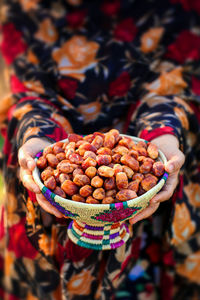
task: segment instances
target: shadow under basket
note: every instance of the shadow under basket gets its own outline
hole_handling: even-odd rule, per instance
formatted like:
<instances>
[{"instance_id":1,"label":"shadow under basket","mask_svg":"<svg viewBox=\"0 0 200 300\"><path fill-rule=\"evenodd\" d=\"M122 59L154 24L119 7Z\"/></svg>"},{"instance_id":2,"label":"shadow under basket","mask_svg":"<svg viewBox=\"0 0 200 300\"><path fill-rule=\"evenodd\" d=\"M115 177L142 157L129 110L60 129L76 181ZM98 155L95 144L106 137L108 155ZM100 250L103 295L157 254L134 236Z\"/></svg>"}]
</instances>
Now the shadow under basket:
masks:
<instances>
[{"instance_id":1,"label":"shadow under basket","mask_svg":"<svg viewBox=\"0 0 200 300\"><path fill-rule=\"evenodd\" d=\"M164 173L164 174L157 184L157 185L144 194L134 199L122 202L109 204L90 204L78 202L63 198L55 194L47 188L45 187L40 178L40 170L36 167L33 172L33 176L42 193L49 202L61 212L64 216L73 219L67 230L69 238L76 244L82 247L97 250L109 250L117 248L123 245L129 238L129 231L128 226L125 221L131 218L140 212L149 205L149 201L161 190L168 177L168 173ZM162 161L165 165L167 161L163 153L159 149L159 155L158 160ZM142 139L125 135L120 136L130 137L134 142L143 141L148 142ZM42 155L42 151L36 155L35 162ZM68 141L66 139L61 142Z\"/></svg>"}]
</instances>

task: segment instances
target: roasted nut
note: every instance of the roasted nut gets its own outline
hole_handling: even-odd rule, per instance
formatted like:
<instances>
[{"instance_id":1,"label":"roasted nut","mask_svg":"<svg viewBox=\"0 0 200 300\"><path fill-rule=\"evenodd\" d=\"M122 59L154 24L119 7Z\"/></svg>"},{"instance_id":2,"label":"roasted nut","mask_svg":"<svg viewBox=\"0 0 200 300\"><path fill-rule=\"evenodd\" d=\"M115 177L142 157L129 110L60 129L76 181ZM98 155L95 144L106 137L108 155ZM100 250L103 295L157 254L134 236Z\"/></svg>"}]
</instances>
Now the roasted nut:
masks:
<instances>
[{"instance_id":1,"label":"roasted nut","mask_svg":"<svg viewBox=\"0 0 200 300\"><path fill-rule=\"evenodd\" d=\"M139 183L143 180L144 176L143 174L139 173L135 173L132 178L132 182L133 181L137 180Z\"/></svg>"},{"instance_id":2,"label":"roasted nut","mask_svg":"<svg viewBox=\"0 0 200 300\"><path fill-rule=\"evenodd\" d=\"M70 157L68 157L71 163L74 163L80 165L78 164L82 164L83 160L82 156L81 156L77 153L73 153L68 156Z\"/></svg>"},{"instance_id":3,"label":"roasted nut","mask_svg":"<svg viewBox=\"0 0 200 300\"><path fill-rule=\"evenodd\" d=\"M139 155L137 159L140 164L141 164L146 160L144 159L148 158L142 155L140 155L140 157Z\"/></svg>"},{"instance_id":4,"label":"roasted nut","mask_svg":"<svg viewBox=\"0 0 200 300\"><path fill-rule=\"evenodd\" d=\"M100 166L98 169L98 173L100 176L107 177L113 177L114 175L114 170L111 168L107 166Z\"/></svg>"},{"instance_id":5,"label":"roasted nut","mask_svg":"<svg viewBox=\"0 0 200 300\"><path fill-rule=\"evenodd\" d=\"M74 133L72 133L68 135L68 138L69 142L73 142L77 143L79 141L83 139L82 136L79 135Z\"/></svg>"},{"instance_id":6,"label":"roasted nut","mask_svg":"<svg viewBox=\"0 0 200 300\"><path fill-rule=\"evenodd\" d=\"M77 202L81 202L85 203L85 201L86 203L85 198L78 194L76 194L72 196L72 200Z\"/></svg>"},{"instance_id":7,"label":"roasted nut","mask_svg":"<svg viewBox=\"0 0 200 300\"><path fill-rule=\"evenodd\" d=\"M98 155L111 155L112 157L112 150L106 147L102 147L98 149L97 152Z\"/></svg>"},{"instance_id":8,"label":"roasted nut","mask_svg":"<svg viewBox=\"0 0 200 300\"><path fill-rule=\"evenodd\" d=\"M60 187L56 186L56 187L53 191L53 193L63 198L66 198L66 194L65 193Z\"/></svg>"},{"instance_id":9,"label":"roasted nut","mask_svg":"<svg viewBox=\"0 0 200 300\"><path fill-rule=\"evenodd\" d=\"M143 141L139 141L137 144L137 147L142 148L140 147L147 149L147 143Z\"/></svg>"},{"instance_id":10,"label":"roasted nut","mask_svg":"<svg viewBox=\"0 0 200 300\"><path fill-rule=\"evenodd\" d=\"M109 165L111 163L112 159L110 155L97 155L96 160L98 165Z\"/></svg>"},{"instance_id":11,"label":"roasted nut","mask_svg":"<svg viewBox=\"0 0 200 300\"><path fill-rule=\"evenodd\" d=\"M90 179L85 175L78 174L74 177L73 181L77 186L81 186L88 185L90 183Z\"/></svg>"},{"instance_id":12,"label":"roasted nut","mask_svg":"<svg viewBox=\"0 0 200 300\"><path fill-rule=\"evenodd\" d=\"M134 172L137 172L139 168L139 164L137 160L133 157L127 154L126 153L123 157L122 155L121 162L121 163L126 165L131 168Z\"/></svg>"},{"instance_id":13,"label":"roasted nut","mask_svg":"<svg viewBox=\"0 0 200 300\"><path fill-rule=\"evenodd\" d=\"M89 196L88 198L87 196L86 203L91 204L100 204L100 202L96 199L91 196Z\"/></svg>"},{"instance_id":14,"label":"roasted nut","mask_svg":"<svg viewBox=\"0 0 200 300\"><path fill-rule=\"evenodd\" d=\"M102 204L110 204L115 202L114 199L115 198L110 197L106 197L102 200Z\"/></svg>"},{"instance_id":15,"label":"roasted nut","mask_svg":"<svg viewBox=\"0 0 200 300\"><path fill-rule=\"evenodd\" d=\"M93 194L92 194L95 199L100 200L104 199L105 197L105 190L102 188L98 188L94 190Z\"/></svg>"},{"instance_id":16,"label":"roasted nut","mask_svg":"<svg viewBox=\"0 0 200 300\"><path fill-rule=\"evenodd\" d=\"M165 168L163 163L159 161L157 162L156 162L153 164L152 171L155 176L159 177L163 175L165 171Z\"/></svg>"},{"instance_id":17,"label":"roasted nut","mask_svg":"<svg viewBox=\"0 0 200 300\"><path fill-rule=\"evenodd\" d=\"M139 189L139 184L141 183L137 180L133 180L135 181L131 181L128 185L128 189L130 189L136 192L137 193Z\"/></svg>"},{"instance_id":18,"label":"roasted nut","mask_svg":"<svg viewBox=\"0 0 200 300\"><path fill-rule=\"evenodd\" d=\"M137 150L133 150L133 149L129 151L128 154L133 157L137 160L139 155L138 156L138 151Z\"/></svg>"},{"instance_id":19,"label":"roasted nut","mask_svg":"<svg viewBox=\"0 0 200 300\"><path fill-rule=\"evenodd\" d=\"M136 192L132 191L134 190L127 189L123 189L119 191L116 195L116 199L119 201L125 201L136 198L137 196Z\"/></svg>"},{"instance_id":20,"label":"roasted nut","mask_svg":"<svg viewBox=\"0 0 200 300\"><path fill-rule=\"evenodd\" d=\"M147 192L139 185L139 188L137 193L139 197L140 196L142 195Z\"/></svg>"},{"instance_id":21,"label":"roasted nut","mask_svg":"<svg viewBox=\"0 0 200 300\"><path fill-rule=\"evenodd\" d=\"M65 150L65 155L68 160L69 156L73 154L74 152L75 154L75 149L71 148Z\"/></svg>"},{"instance_id":22,"label":"roasted nut","mask_svg":"<svg viewBox=\"0 0 200 300\"><path fill-rule=\"evenodd\" d=\"M112 157L112 162L115 164L120 163L121 157L122 156L118 153L115 153Z\"/></svg>"},{"instance_id":23,"label":"roasted nut","mask_svg":"<svg viewBox=\"0 0 200 300\"><path fill-rule=\"evenodd\" d=\"M98 176L96 176L92 178L91 181L91 186L96 187L94 188L99 188L103 186L103 179Z\"/></svg>"},{"instance_id":24,"label":"roasted nut","mask_svg":"<svg viewBox=\"0 0 200 300\"><path fill-rule=\"evenodd\" d=\"M52 176L48 178L44 181L44 185L49 189L54 190L56 187L56 181L54 177L55 176Z\"/></svg>"},{"instance_id":25,"label":"roasted nut","mask_svg":"<svg viewBox=\"0 0 200 300\"><path fill-rule=\"evenodd\" d=\"M157 146L151 143L148 143L147 152L150 158L155 159L159 158L158 157L158 150Z\"/></svg>"},{"instance_id":26,"label":"roasted nut","mask_svg":"<svg viewBox=\"0 0 200 300\"><path fill-rule=\"evenodd\" d=\"M137 143L137 151L139 156L147 156L148 154L146 148L143 147L138 145Z\"/></svg>"},{"instance_id":27,"label":"roasted nut","mask_svg":"<svg viewBox=\"0 0 200 300\"><path fill-rule=\"evenodd\" d=\"M82 169L78 168L76 168L75 170L74 168L73 175L73 179L77 174L81 175L84 175L84 171ZM86 175L87 175L87 174L86 173Z\"/></svg>"},{"instance_id":28,"label":"roasted nut","mask_svg":"<svg viewBox=\"0 0 200 300\"><path fill-rule=\"evenodd\" d=\"M93 140L91 144L92 145L97 149L101 148L103 145L104 140L101 136L97 135Z\"/></svg>"},{"instance_id":29,"label":"roasted nut","mask_svg":"<svg viewBox=\"0 0 200 300\"><path fill-rule=\"evenodd\" d=\"M49 167L50 166L54 168L56 167L59 162L55 155L50 153L51 154L47 154L46 157Z\"/></svg>"},{"instance_id":30,"label":"roasted nut","mask_svg":"<svg viewBox=\"0 0 200 300\"><path fill-rule=\"evenodd\" d=\"M123 166L119 164L116 164L113 166L114 172L115 175L120 172L123 172Z\"/></svg>"},{"instance_id":31,"label":"roasted nut","mask_svg":"<svg viewBox=\"0 0 200 300\"><path fill-rule=\"evenodd\" d=\"M85 151L83 158L86 159L89 157L95 160L96 160L96 154L94 152L90 151Z\"/></svg>"},{"instance_id":32,"label":"roasted nut","mask_svg":"<svg viewBox=\"0 0 200 300\"><path fill-rule=\"evenodd\" d=\"M112 150L114 154L115 153L120 154L122 156L126 154L128 154L129 151L127 147L120 145L117 146Z\"/></svg>"},{"instance_id":33,"label":"roasted nut","mask_svg":"<svg viewBox=\"0 0 200 300\"><path fill-rule=\"evenodd\" d=\"M53 150L51 146L48 146L44 148L43 153L43 155L45 158L47 154L53 154Z\"/></svg>"},{"instance_id":34,"label":"roasted nut","mask_svg":"<svg viewBox=\"0 0 200 300\"><path fill-rule=\"evenodd\" d=\"M115 188L116 187L115 182L115 177L112 177L105 179L104 184L104 188L107 190L111 190Z\"/></svg>"},{"instance_id":35,"label":"roasted nut","mask_svg":"<svg viewBox=\"0 0 200 300\"><path fill-rule=\"evenodd\" d=\"M152 188L157 184L158 178L155 176L151 174L147 174L143 177L145 178L141 181L141 187L146 191L150 190Z\"/></svg>"},{"instance_id":36,"label":"roasted nut","mask_svg":"<svg viewBox=\"0 0 200 300\"><path fill-rule=\"evenodd\" d=\"M87 141L83 140L80 140L76 142L76 147L79 148L79 146L85 143Z\"/></svg>"},{"instance_id":37,"label":"roasted nut","mask_svg":"<svg viewBox=\"0 0 200 300\"><path fill-rule=\"evenodd\" d=\"M93 189L90 185L86 185L82 187L81 187L79 191L80 195L84 197L87 197L91 195L93 191Z\"/></svg>"},{"instance_id":38,"label":"roasted nut","mask_svg":"<svg viewBox=\"0 0 200 300\"><path fill-rule=\"evenodd\" d=\"M56 154L56 159L57 157L58 161L61 161L65 159L66 157L65 152L61 152Z\"/></svg>"},{"instance_id":39,"label":"roasted nut","mask_svg":"<svg viewBox=\"0 0 200 300\"><path fill-rule=\"evenodd\" d=\"M111 134L113 133L109 133L109 132L105 134L104 143L104 147L106 147L112 149L114 147L115 143L115 137Z\"/></svg>"},{"instance_id":40,"label":"roasted nut","mask_svg":"<svg viewBox=\"0 0 200 300\"><path fill-rule=\"evenodd\" d=\"M97 173L97 169L96 168L91 166L92 167L88 167L85 171L85 173L89 178L93 178L96 174Z\"/></svg>"},{"instance_id":41,"label":"roasted nut","mask_svg":"<svg viewBox=\"0 0 200 300\"><path fill-rule=\"evenodd\" d=\"M131 179L134 173L132 169L131 168L127 166L123 166L123 172L125 172L129 180L130 179Z\"/></svg>"},{"instance_id":42,"label":"roasted nut","mask_svg":"<svg viewBox=\"0 0 200 300\"><path fill-rule=\"evenodd\" d=\"M97 164L96 160L92 159L94 158L89 157L87 158L83 161L82 165L81 165L84 170L85 170L91 166L95 167Z\"/></svg>"},{"instance_id":43,"label":"roasted nut","mask_svg":"<svg viewBox=\"0 0 200 300\"><path fill-rule=\"evenodd\" d=\"M36 164L39 169L43 169L47 167L47 160L44 156L40 156L42 157L39 157Z\"/></svg>"},{"instance_id":44,"label":"roasted nut","mask_svg":"<svg viewBox=\"0 0 200 300\"><path fill-rule=\"evenodd\" d=\"M57 169L61 172L59 173L64 173L69 174L67 173L72 173L75 168L68 160L64 160L60 162L59 162L57 166Z\"/></svg>"},{"instance_id":45,"label":"roasted nut","mask_svg":"<svg viewBox=\"0 0 200 300\"><path fill-rule=\"evenodd\" d=\"M88 142L91 143L93 141L94 137L94 135L92 134L90 134L85 136L84 135L83 140Z\"/></svg>"},{"instance_id":46,"label":"roasted nut","mask_svg":"<svg viewBox=\"0 0 200 300\"><path fill-rule=\"evenodd\" d=\"M115 143L117 143L119 141L120 135L119 131L116 129L112 129L108 132L113 135L115 139Z\"/></svg>"},{"instance_id":47,"label":"roasted nut","mask_svg":"<svg viewBox=\"0 0 200 300\"><path fill-rule=\"evenodd\" d=\"M70 178L68 174L62 173L59 175L59 181L61 184L66 180L70 180Z\"/></svg>"},{"instance_id":48,"label":"roasted nut","mask_svg":"<svg viewBox=\"0 0 200 300\"><path fill-rule=\"evenodd\" d=\"M59 153L62 153L63 152L64 154L63 143L57 142L58 143L54 144L53 148L53 152L55 155Z\"/></svg>"},{"instance_id":49,"label":"roasted nut","mask_svg":"<svg viewBox=\"0 0 200 300\"><path fill-rule=\"evenodd\" d=\"M152 163L148 162L149 161L144 161L140 167L139 170L140 173L145 174L150 173L152 168Z\"/></svg>"},{"instance_id":50,"label":"roasted nut","mask_svg":"<svg viewBox=\"0 0 200 300\"><path fill-rule=\"evenodd\" d=\"M123 138L119 141L119 145L124 146L129 149L132 149L133 146L134 148L135 144L134 142L131 138L127 137L121 137Z\"/></svg>"},{"instance_id":51,"label":"roasted nut","mask_svg":"<svg viewBox=\"0 0 200 300\"><path fill-rule=\"evenodd\" d=\"M75 183L70 180L66 180L62 183L61 187L67 195L72 196L73 196L73 195L78 193L78 187Z\"/></svg>"},{"instance_id":52,"label":"roasted nut","mask_svg":"<svg viewBox=\"0 0 200 300\"><path fill-rule=\"evenodd\" d=\"M45 181L50 177L53 176L54 169L50 167L47 167L44 171L43 170L41 174L41 178L44 182Z\"/></svg>"},{"instance_id":53,"label":"roasted nut","mask_svg":"<svg viewBox=\"0 0 200 300\"><path fill-rule=\"evenodd\" d=\"M53 175L56 180L57 184L58 183L60 182L59 177L60 173L58 169L54 169L53 171Z\"/></svg>"},{"instance_id":54,"label":"roasted nut","mask_svg":"<svg viewBox=\"0 0 200 300\"><path fill-rule=\"evenodd\" d=\"M126 189L128 186L128 178L125 172L120 172L116 174L116 184L118 189L120 190L122 189Z\"/></svg>"},{"instance_id":55,"label":"roasted nut","mask_svg":"<svg viewBox=\"0 0 200 300\"><path fill-rule=\"evenodd\" d=\"M85 142L79 146L78 151L81 156L83 156L86 150L87 151L91 151L95 153L96 153L97 150L96 147L95 147L89 143L87 142Z\"/></svg>"},{"instance_id":56,"label":"roasted nut","mask_svg":"<svg viewBox=\"0 0 200 300\"><path fill-rule=\"evenodd\" d=\"M106 191L106 197L111 197L115 198L117 192L116 189L114 189Z\"/></svg>"}]
</instances>

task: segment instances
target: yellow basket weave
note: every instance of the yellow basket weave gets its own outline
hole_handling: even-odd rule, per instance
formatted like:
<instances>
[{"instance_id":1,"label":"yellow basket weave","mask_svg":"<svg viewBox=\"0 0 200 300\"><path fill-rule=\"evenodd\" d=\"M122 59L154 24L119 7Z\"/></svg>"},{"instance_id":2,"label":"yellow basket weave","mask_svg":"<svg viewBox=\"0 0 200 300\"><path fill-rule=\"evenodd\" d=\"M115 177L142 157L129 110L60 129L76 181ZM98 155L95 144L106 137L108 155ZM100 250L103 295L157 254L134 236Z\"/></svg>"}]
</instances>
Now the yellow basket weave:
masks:
<instances>
[{"instance_id":1,"label":"yellow basket weave","mask_svg":"<svg viewBox=\"0 0 200 300\"><path fill-rule=\"evenodd\" d=\"M159 181L156 186L155 186L144 194L136 198L124 202L108 204L90 204L78 202L63 198L55 194L44 186L40 178L40 173L38 168L36 167L33 172L33 177L38 186L39 186L42 193L48 201L66 216L73 219L68 228L68 234L70 239L79 246L97 250L107 250L119 247L127 241L129 237L129 232L128 227L125 221L131 218L148 206L149 202L161 189L169 176L166 172ZM164 154L159 149L159 155L158 160L159 160L166 164L167 160ZM143 141L148 142L139 138L126 135L120 135L124 137L130 137L135 142ZM37 160L42 155L42 151L37 154L35 160ZM66 139L61 142L68 141Z\"/></svg>"}]
</instances>

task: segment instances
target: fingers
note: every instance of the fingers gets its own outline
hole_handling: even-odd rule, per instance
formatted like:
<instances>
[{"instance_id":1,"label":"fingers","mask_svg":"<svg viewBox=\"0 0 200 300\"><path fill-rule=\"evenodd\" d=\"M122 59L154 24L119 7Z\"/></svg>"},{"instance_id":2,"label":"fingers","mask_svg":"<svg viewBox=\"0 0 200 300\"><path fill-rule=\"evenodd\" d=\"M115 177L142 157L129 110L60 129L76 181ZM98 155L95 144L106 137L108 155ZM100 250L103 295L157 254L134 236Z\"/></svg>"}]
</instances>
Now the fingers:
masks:
<instances>
[{"instance_id":1,"label":"fingers","mask_svg":"<svg viewBox=\"0 0 200 300\"><path fill-rule=\"evenodd\" d=\"M166 171L170 173L175 173L173 172L179 171L183 164L184 164L185 158L184 154L179 150L177 150L177 154L173 156L172 157L167 163L165 167Z\"/></svg>"},{"instance_id":2,"label":"fingers","mask_svg":"<svg viewBox=\"0 0 200 300\"><path fill-rule=\"evenodd\" d=\"M24 147L21 147L19 150L18 154L18 158L19 164L22 168L28 169L32 172L36 165L36 164L34 160L27 152Z\"/></svg>"},{"instance_id":3,"label":"fingers","mask_svg":"<svg viewBox=\"0 0 200 300\"><path fill-rule=\"evenodd\" d=\"M20 178L23 184L26 188L32 192L36 193L36 194L40 193L40 190L38 186L33 179L31 171L28 169L20 168Z\"/></svg>"},{"instance_id":4,"label":"fingers","mask_svg":"<svg viewBox=\"0 0 200 300\"><path fill-rule=\"evenodd\" d=\"M158 208L160 204L158 203L152 203L150 202L149 206L146 208L140 213L139 213L134 217L129 220L130 224L132 225L141 220L147 218L153 214Z\"/></svg>"},{"instance_id":5,"label":"fingers","mask_svg":"<svg viewBox=\"0 0 200 300\"><path fill-rule=\"evenodd\" d=\"M51 205L45 197L40 193L41 194L37 194L36 197L37 200L39 205L47 212L54 215L58 218L62 218L63 216L63 214L52 205Z\"/></svg>"},{"instance_id":6,"label":"fingers","mask_svg":"<svg viewBox=\"0 0 200 300\"><path fill-rule=\"evenodd\" d=\"M151 201L152 203L163 202L170 199L171 198L178 183L178 172L174 172L176 173L170 175L167 180L167 181L164 186L161 192L160 192L155 196L153 197Z\"/></svg>"}]
</instances>

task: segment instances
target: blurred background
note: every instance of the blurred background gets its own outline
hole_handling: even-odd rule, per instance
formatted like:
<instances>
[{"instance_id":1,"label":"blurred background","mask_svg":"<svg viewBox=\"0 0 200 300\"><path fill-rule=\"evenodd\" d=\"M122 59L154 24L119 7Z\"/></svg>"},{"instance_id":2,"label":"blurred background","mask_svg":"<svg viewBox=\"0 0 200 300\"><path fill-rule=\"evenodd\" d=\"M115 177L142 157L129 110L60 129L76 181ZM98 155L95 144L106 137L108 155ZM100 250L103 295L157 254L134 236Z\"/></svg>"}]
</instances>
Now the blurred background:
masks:
<instances>
[{"instance_id":1,"label":"blurred background","mask_svg":"<svg viewBox=\"0 0 200 300\"><path fill-rule=\"evenodd\" d=\"M1 53L0 54L0 104L1 106L1 101L9 92L9 88L7 72L2 58ZM1 204L4 198L4 194L3 183L1 172L0 175L0 204ZM2 149L4 141L0 133L0 152Z\"/></svg>"}]
</instances>

